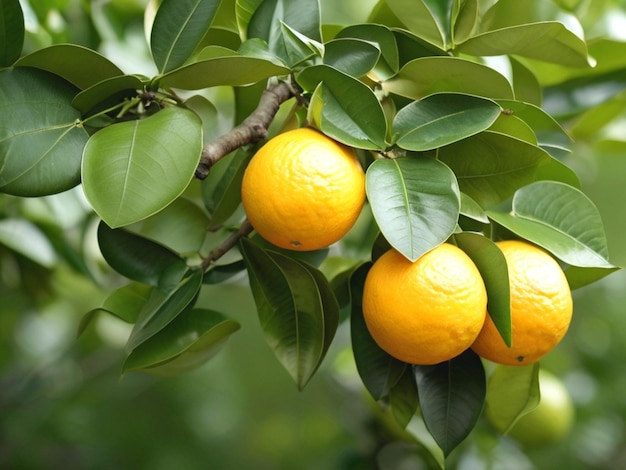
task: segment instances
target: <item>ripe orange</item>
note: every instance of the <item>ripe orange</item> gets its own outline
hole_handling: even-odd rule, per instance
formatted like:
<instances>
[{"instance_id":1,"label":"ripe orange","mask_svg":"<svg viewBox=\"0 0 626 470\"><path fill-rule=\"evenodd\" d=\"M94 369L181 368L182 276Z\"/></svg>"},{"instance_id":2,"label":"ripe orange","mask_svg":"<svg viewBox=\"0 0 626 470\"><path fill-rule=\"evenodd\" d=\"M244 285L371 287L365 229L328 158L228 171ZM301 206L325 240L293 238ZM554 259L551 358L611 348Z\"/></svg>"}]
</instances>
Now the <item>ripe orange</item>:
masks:
<instances>
[{"instance_id":1,"label":"ripe orange","mask_svg":"<svg viewBox=\"0 0 626 470\"><path fill-rule=\"evenodd\" d=\"M323 248L341 239L355 223L365 202L365 177L364 172L353 150L310 128L300 128L277 135L262 146L252 159L245 172L242 184L242 197L243 205L250 223L261 236L273 244L283 248L300 251L307 251Z\"/></svg>"},{"instance_id":2,"label":"ripe orange","mask_svg":"<svg viewBox=\"0 0 626 470\"><path fill-rule=\"evenodd\" d=\"M480 330L486 317L487 296L483 281L478 270L469 257L459 248L450 244L441 244L412 263L396 250L389 250L375 262L366 278L363 294L363 315L370 334L379 346L392 356L407 363L427 365L440 363L455 357L470 347Z\"/></svg>"},{"instance_id":3,"label":"ripe orange","mask_svg":"<svg viewBox=\"0 0 626 470\"><path fill-rule=\"evenodd\" d=\"M488 315L482 330L471 348L479 355L494 362L509 365L526 365L537 361L555 347L565 335L571 320L573 308L571 293L567 280L558 263L543 249L524 241L510 240L496 243L506 258L509 276L511 303L512 347L508 348Z\"/></svg>"}]
</instances>

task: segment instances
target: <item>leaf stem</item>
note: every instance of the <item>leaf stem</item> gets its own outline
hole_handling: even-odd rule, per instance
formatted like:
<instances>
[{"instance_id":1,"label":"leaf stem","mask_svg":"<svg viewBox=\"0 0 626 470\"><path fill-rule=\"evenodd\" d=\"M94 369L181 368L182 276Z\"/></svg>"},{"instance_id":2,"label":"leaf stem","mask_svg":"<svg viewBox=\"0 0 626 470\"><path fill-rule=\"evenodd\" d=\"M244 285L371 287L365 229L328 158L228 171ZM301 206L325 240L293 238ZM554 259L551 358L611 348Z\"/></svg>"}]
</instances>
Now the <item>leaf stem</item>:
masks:
<instances>
[{"instance_id":1,"label":"leaf stem","mask_svg":"<svg viewBox=\"0 0 626 470\"><path fill-rule=\"evenodd\" d=\"M218 246L211 251L206 258L203 258L201 266L204 272L214 262L220 258L237 244L239 240L252 232L253 228L247 218L245 220L236 232L233 233Z\"/></svg>"},{"instance_id":2,"label":"leaf stem","mask_svg":"<svg viewBox=\"0 0 626 470\"><path fill-rule=\"evenodd\" d=\"M196 178L203 180L207 177L212 166L220 159L236 149L250 143L258 142L267 136L267 130L282 103L297 94L290 84L284 81L280 81L263 91L257 107L243 122L226 134L207 144L203 149L200 161L195 173Z\"/></svg>"}]
</instances>

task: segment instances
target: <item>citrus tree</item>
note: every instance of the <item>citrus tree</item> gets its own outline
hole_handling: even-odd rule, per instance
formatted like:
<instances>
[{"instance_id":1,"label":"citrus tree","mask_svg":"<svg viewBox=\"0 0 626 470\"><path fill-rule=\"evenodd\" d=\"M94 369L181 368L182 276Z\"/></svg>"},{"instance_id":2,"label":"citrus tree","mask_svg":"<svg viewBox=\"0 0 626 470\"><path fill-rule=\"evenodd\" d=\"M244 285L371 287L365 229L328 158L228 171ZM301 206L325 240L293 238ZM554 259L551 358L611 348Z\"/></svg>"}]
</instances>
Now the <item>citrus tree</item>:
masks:
<instances>
[{"instance_id":1,"label":"citrus tree","mask_svg":"<svg viewBox=\"0 0 626 470\"><path fill-rule=\"evenodd\" d=\"M168 0L148 2L144 17L145 41L151 53L150 75L123 71L127 66L70 37L49 39L46 46L25 32L25 16L19 0L5 0L0 7L0 167L2 263L24 273L34 264L46 270L61 262L110 291L76 326L82 334L99 315L112 315L132 325L121 370L171 376L196 368L216 354L227 339L245 326L197 300L204 286L248 279L265 339L298 388L303 390L321 365L342 323L349 324L354 360L364 387L431 465L442 467L448 454L471 434L486 407L498 430L506 432L539 402L539 358L516 353L513 366L498 365L499 355L485 359L474 344L479 327L451 354L422 362L420 354L403 356L382 342L368 318L368 272L386 252L396 260L369 284L378 289L377 316L385 316L388 308L408 312L419 303L425 320L440 314L426 296L411 296L412 285L393 277L401 265L415 266L447 245L472 269L472 282L484 290L475 305L479 326L490 321L493 337L508 349L516 347L513 277L499 242L514 239L550 258L564 275L560 295L594 282L619 269L610 262L602 221L592 201L582 191L570 150L573 138L614 140L611 127L623 116L624 43L603 35L606 9L575 1L451 0L379 0L364 24L324 24L318 0ZM432 336L439 342L458 342L445 321L436 319ZM456 314L465 313L465 304L453 298L454 291L437 300ZM388 340L393 346L405 330L423 328L400 319ZM343 174L337 155L353 160L351 170ZM456 287L454 270L438 288ZM567 328L568 316L561 334L542 355L556 345ZM424 423L430 438L416 431ZM349 191L331 193L336 185ZM416 343L409 350L431 347ZM98 250L89 249L95 236Z\"/></svg>"}]
</instances>

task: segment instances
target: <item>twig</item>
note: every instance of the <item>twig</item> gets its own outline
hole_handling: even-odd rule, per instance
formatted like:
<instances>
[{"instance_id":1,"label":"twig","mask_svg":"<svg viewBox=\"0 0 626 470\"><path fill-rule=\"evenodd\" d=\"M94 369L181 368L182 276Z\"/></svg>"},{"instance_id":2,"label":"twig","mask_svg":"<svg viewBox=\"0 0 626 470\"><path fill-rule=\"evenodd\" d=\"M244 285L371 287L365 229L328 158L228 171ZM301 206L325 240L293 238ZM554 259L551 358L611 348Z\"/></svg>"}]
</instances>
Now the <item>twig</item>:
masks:
<instances>
[{"instance_id":1,"label":"twig","mask_svg":"<svg viewBox=\"0 0 626 470\"><path fill-rule=\"evenodd\" d=\"M268 128L282 103L296 94L289 83L281 81L276 84L264 90L258 104L257 108L240 124L227 133L206 145L203 149L200 161L195 173L196 178L203 180L207 177L212 166L220 159L234 150L247 144L257 142L266 137Z\"/></svg>"},{"instance_id":2,"label":"twig","mask_svg":"<svg viewBox=\"0 0 626 470\"><path fill-rule=\"evenodd\" d=\"M206 258L203 259L202 266L204 272L212 263L216 261L237 244L238 241L252 232L253 228L247 218L242 224L237 231L233 233L218 246L211 251Z\"/></svg>"}]
</instances>

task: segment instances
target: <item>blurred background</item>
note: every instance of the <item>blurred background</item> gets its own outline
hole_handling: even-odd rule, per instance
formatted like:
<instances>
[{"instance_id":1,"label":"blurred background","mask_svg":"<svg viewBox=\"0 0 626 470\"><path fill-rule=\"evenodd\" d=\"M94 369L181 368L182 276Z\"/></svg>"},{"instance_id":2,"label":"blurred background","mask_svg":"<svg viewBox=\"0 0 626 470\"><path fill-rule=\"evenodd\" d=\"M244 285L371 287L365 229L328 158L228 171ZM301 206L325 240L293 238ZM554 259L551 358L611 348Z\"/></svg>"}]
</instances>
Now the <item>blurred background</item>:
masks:
<instances>
[{"instance_id":1,"label":"blurred background","mask_svg":"<svg viewBox=\"0 0 626 470\"><path fill-rule=\"evenodd\" d=\"M63 468L204 469L425 469L409 446L393 441L395 430L377 418L376 408L361 385L353 362L347 325L342 325L321 370L301 393L264 343L246 278L236 278L230 284L206 287L200 301L240 322L242 327L211 362L186 376L164 379L132 373L119 378L128 326L113 318L101 316L79 340L75 336L82 315L100 304L106 293L62 263L47 269L24 257L10 255L0 244L0 468L17 469ZM574 293L575 309L573 323L564 341L542 361L542 366L562 378L576 404L576 423L569 436L556 446L526 450L510 438L496 436L485 422L451 456L450 468L547 469L626 469L626 272L621 271ZM92 20L84 17L83 2L68 0L40 0L27 9L28 48L35 49L54 42L74 41L98 48L126 70L149 74L142 25L143 0L92 1ZM612 264L626 266L626 208L624 192L626 152L623 145L604 146L578 143L570 162L583 182L583 190L596 203L605 223ZM0 213L7 215L18 210L37 220L53 217L70 233L87 212L79 196L72 193L25 202L6 196L0 197ZM373 2L324 2L323 13L336 22L363 21ZM96 250L93 233L86 235L93 245L86 249Z\"/></svg>"}]
</instances>

